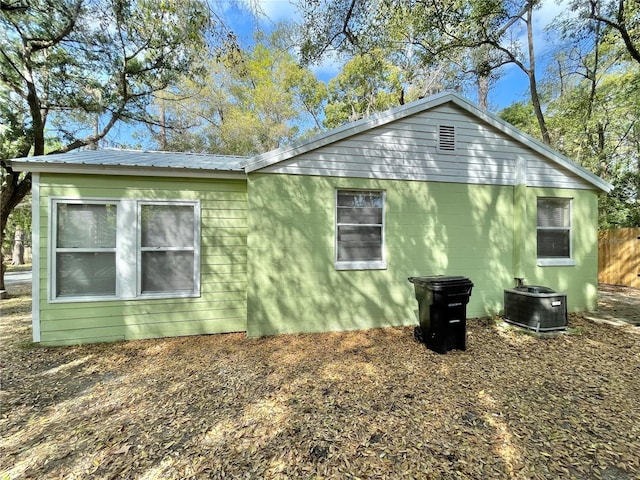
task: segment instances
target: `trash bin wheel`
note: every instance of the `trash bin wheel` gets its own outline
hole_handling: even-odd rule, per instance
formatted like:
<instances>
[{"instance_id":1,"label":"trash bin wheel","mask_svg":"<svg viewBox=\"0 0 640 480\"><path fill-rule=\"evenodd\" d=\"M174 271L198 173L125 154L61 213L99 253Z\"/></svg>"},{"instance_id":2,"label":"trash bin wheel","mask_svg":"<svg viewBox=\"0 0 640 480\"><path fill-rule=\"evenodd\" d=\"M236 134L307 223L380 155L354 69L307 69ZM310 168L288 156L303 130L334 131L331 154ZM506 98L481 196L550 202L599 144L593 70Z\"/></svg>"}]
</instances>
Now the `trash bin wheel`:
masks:
<instances>
[{"instance_id":1,"label":"trash bin wheel","mask_svg":"<svg viewBox=\"0 0 640 480\"><path fill-rule=\"evenodd\" d=\"M420 326L416 326L414 329L414 336L417 342L422 343L424 343L422 331L422 329Z\"/></svg>"}]
</instances>

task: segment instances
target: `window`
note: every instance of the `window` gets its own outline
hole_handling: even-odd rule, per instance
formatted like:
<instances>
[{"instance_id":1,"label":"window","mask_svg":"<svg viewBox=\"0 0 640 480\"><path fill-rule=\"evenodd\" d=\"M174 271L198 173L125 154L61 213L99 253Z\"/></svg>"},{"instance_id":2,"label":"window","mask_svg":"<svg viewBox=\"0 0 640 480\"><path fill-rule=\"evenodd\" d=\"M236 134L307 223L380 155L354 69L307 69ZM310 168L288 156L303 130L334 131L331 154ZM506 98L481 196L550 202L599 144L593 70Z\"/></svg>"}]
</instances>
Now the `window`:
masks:
<instances>
[{"instance_id":1,"label":"window","mask_svg":"<svg viewBox=\"0 0 640 480\"><path fill-rule=\"evenodd\" d=\"M51 272L50 299L63 301L105 299L129 299L149 297L199 296L199 266L200 218L198 202L117 200L113 201L89 200L63 200L53 199L52 204L52 239Z\"/></svg>"},{"instance_id":2,"label":"window","mask_svg":"<svg viewBox=\"0 0 640 480\"><path fill-rule=\"evenodd\" d=\"M116 296L116 225L117 207L115 203L57 203L56 218L57 232L54 257L56 266L55 285L55 297L92 296Z\"/></svg>"},{"instance_id":3,"label":"window","mask_svg":"<svg viewBox=\"0 0 640 480\"><path fill-rule=\"evenodd\" d=\"M336 204L336 269L380 269L387 268L384 259L384 192L380 191L338 190Z\"/></svg>"},{"instance_id":4,"label":"window","mask_svg":"<svg viewBox=\"0 0 640 480\"><path fill-rule=\"evenodd\" d=\"M195 219L193 205L152 204L140 204L140 284L140 293L172 292L183 291L190 292L194 290Z\"/></svg>"},{"instance_id":5,"label":"window","mask_svg":"<svg viewBox=\"0 0 640 480\"><path fill-rule=\"evenodd\" d=\"M573 264L571 258L572 254L571 237L571 199L563 198L537 198L537 256L539 265L550 265Z\"/></svg>"}]
</instances>

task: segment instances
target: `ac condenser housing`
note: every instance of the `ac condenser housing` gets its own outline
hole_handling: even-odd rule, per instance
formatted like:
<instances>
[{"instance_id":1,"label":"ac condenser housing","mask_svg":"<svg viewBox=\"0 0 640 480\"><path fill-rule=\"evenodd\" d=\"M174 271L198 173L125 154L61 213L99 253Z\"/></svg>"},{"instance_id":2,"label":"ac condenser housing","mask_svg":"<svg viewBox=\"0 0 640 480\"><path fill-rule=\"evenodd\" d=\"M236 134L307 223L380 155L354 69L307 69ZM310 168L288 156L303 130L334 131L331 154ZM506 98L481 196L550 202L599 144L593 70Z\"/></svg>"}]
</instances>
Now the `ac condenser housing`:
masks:
<instances>
[{"instance_id":1,"label":"ac condenser housing","mask_svg":"<svg viewBox=\"0 0 640 480\"><path fill-rule=\"evenodd\" d=\"M566 294L557 292L547 287L532 285L521 285L511 289L504 289L504 317L507 322L539 332L566 330L568 323Z\"/></svg>"}]
</instances>

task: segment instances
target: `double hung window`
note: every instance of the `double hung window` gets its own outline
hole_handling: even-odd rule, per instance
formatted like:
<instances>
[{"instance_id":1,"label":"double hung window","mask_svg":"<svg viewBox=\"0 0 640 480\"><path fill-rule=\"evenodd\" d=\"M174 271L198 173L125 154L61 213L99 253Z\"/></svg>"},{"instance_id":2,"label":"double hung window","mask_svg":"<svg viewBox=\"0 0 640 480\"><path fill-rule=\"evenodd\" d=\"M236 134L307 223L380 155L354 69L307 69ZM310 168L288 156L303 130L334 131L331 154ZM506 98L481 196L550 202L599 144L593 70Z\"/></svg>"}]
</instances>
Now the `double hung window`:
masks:
<instances>
[{"instance_id":1,"label":"double hung window","mask_svg":"<svg viewBox=\"0 0 640 480\"><path fill-rule=\"evenodd\" d=\"M116 296L116 255L117 203L89 203L60 203L56 205L56 216L57 232L54 250L55 262L55 297L82 296Z\"/></svg>"},{"instance_id":2,"label":"double hung window","mask_svg":"<svg viewBox=\"0 0 640 480\"><path fill-rule=\"evenodd\" d=\"M199 296L199 263L200 223L199 202L185 201L94 200L75 200L53 199L52 204L52 239L50 299L63 301L103 299L125 299L155 297Z\"/></svg>"},{"instance_id":3,"label":"double hung window","mask_svg":"<svg viewBox=\"0 0 640 480\"><path fill-rule=\"evenodd\" d=\"M537 256L539 265L545 265L564 264L568 262L572 262L572 233L571 210L571 199L565 198L538 197L537 202Z\"/></svg>"},{"instance_id":4,"label":"double hung window","mask_svg":"<svg viewBox=\"0 0 640 480\"><path fill-rule=\"evenodd\" d=\"M141 293L149 293L187 291L193 291L195 282L194 274L195 236L195 218L193 205L173 205L164 203L158 204L140 204L140 260L139 264L141 285L140 289Z\"/></svg>"},{"instance_id":5,"label":"double hung window","mask_svg":"<svg viewBox=\"0 0 640 480\"><path fill-rule=\"evenodd\" d=\"M338 190L336 201L336 269L379 269L386 268L384 253L384 192L375 190Z\"/></svg>"}]
</instances>

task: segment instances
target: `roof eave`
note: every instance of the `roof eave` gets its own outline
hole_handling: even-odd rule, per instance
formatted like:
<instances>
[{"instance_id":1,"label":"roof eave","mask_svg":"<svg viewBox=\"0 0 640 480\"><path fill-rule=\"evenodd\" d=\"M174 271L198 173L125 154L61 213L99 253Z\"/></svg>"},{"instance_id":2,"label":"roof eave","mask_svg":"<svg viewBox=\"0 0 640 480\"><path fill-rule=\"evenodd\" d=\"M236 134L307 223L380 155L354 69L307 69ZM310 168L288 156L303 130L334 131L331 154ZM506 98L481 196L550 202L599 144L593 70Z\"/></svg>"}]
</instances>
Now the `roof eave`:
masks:
<instances>
[{"instance_id":1,"label":"roof eave","mask_svg":"<svg viewBox=\"0 0 640 480\"><path fill-rule=\"evenodd\" d=\"M549 146L521 131L495 115L483 110L459 95L452 95L451 101L460 107L523 144L540 154L563 167L608 194L614 187L603 179L577 164L568 158L553 149Z\"/></svg>"},{"instance_id":2,"label":"roof eave","mask_svg":"<svg viewBox=\"0 0 640 480\"><path fill-rule=\"evenodd\" d=\"M407 106L399 106L389 110L375 114L370 117L338 127L327 132L320 134L305 141L298 142L252 157L243 165L247 173L252 172L311 151L352 136L415 114L447 102L456 94L445 92L415 102Z\"/></svg>"},{"instance_id":3,"label":"roof eave","mask_svg":"<svg viewBox=\"0 0 640 480\"><path fill-rule=\"evenodd\" d=\"M169 167L153 165L149 166L111 165L81 163L77 164L57 162L40 162L13 160L7 160L6 163L12 168L18 171L37 173L54 173L100 175L107 174L111 175L134 176L174 177L193 178L246 179L246 174L240 170L220 170L193 168Z\"/></svg>"},{"instance_id":4,"label":"roof eave","mask_svg":"<svg viewBox=\"0 0 640 480\"><path fill-rule=\"evenodd\" d=\"M353 123L342 126L303 142L296 143L253 157L243 165L246 172L250 173L314 150L349 137L392 122L436 107L449 102L454 104L552 161L563 167L597 188L607 193L612 190L613 186L596 175L590 172L548 146L519 130L507 122L475 105L460 95L454 92L444 92L418 101L406 106L400 106Z\"/></svg>"}]
</instances>

